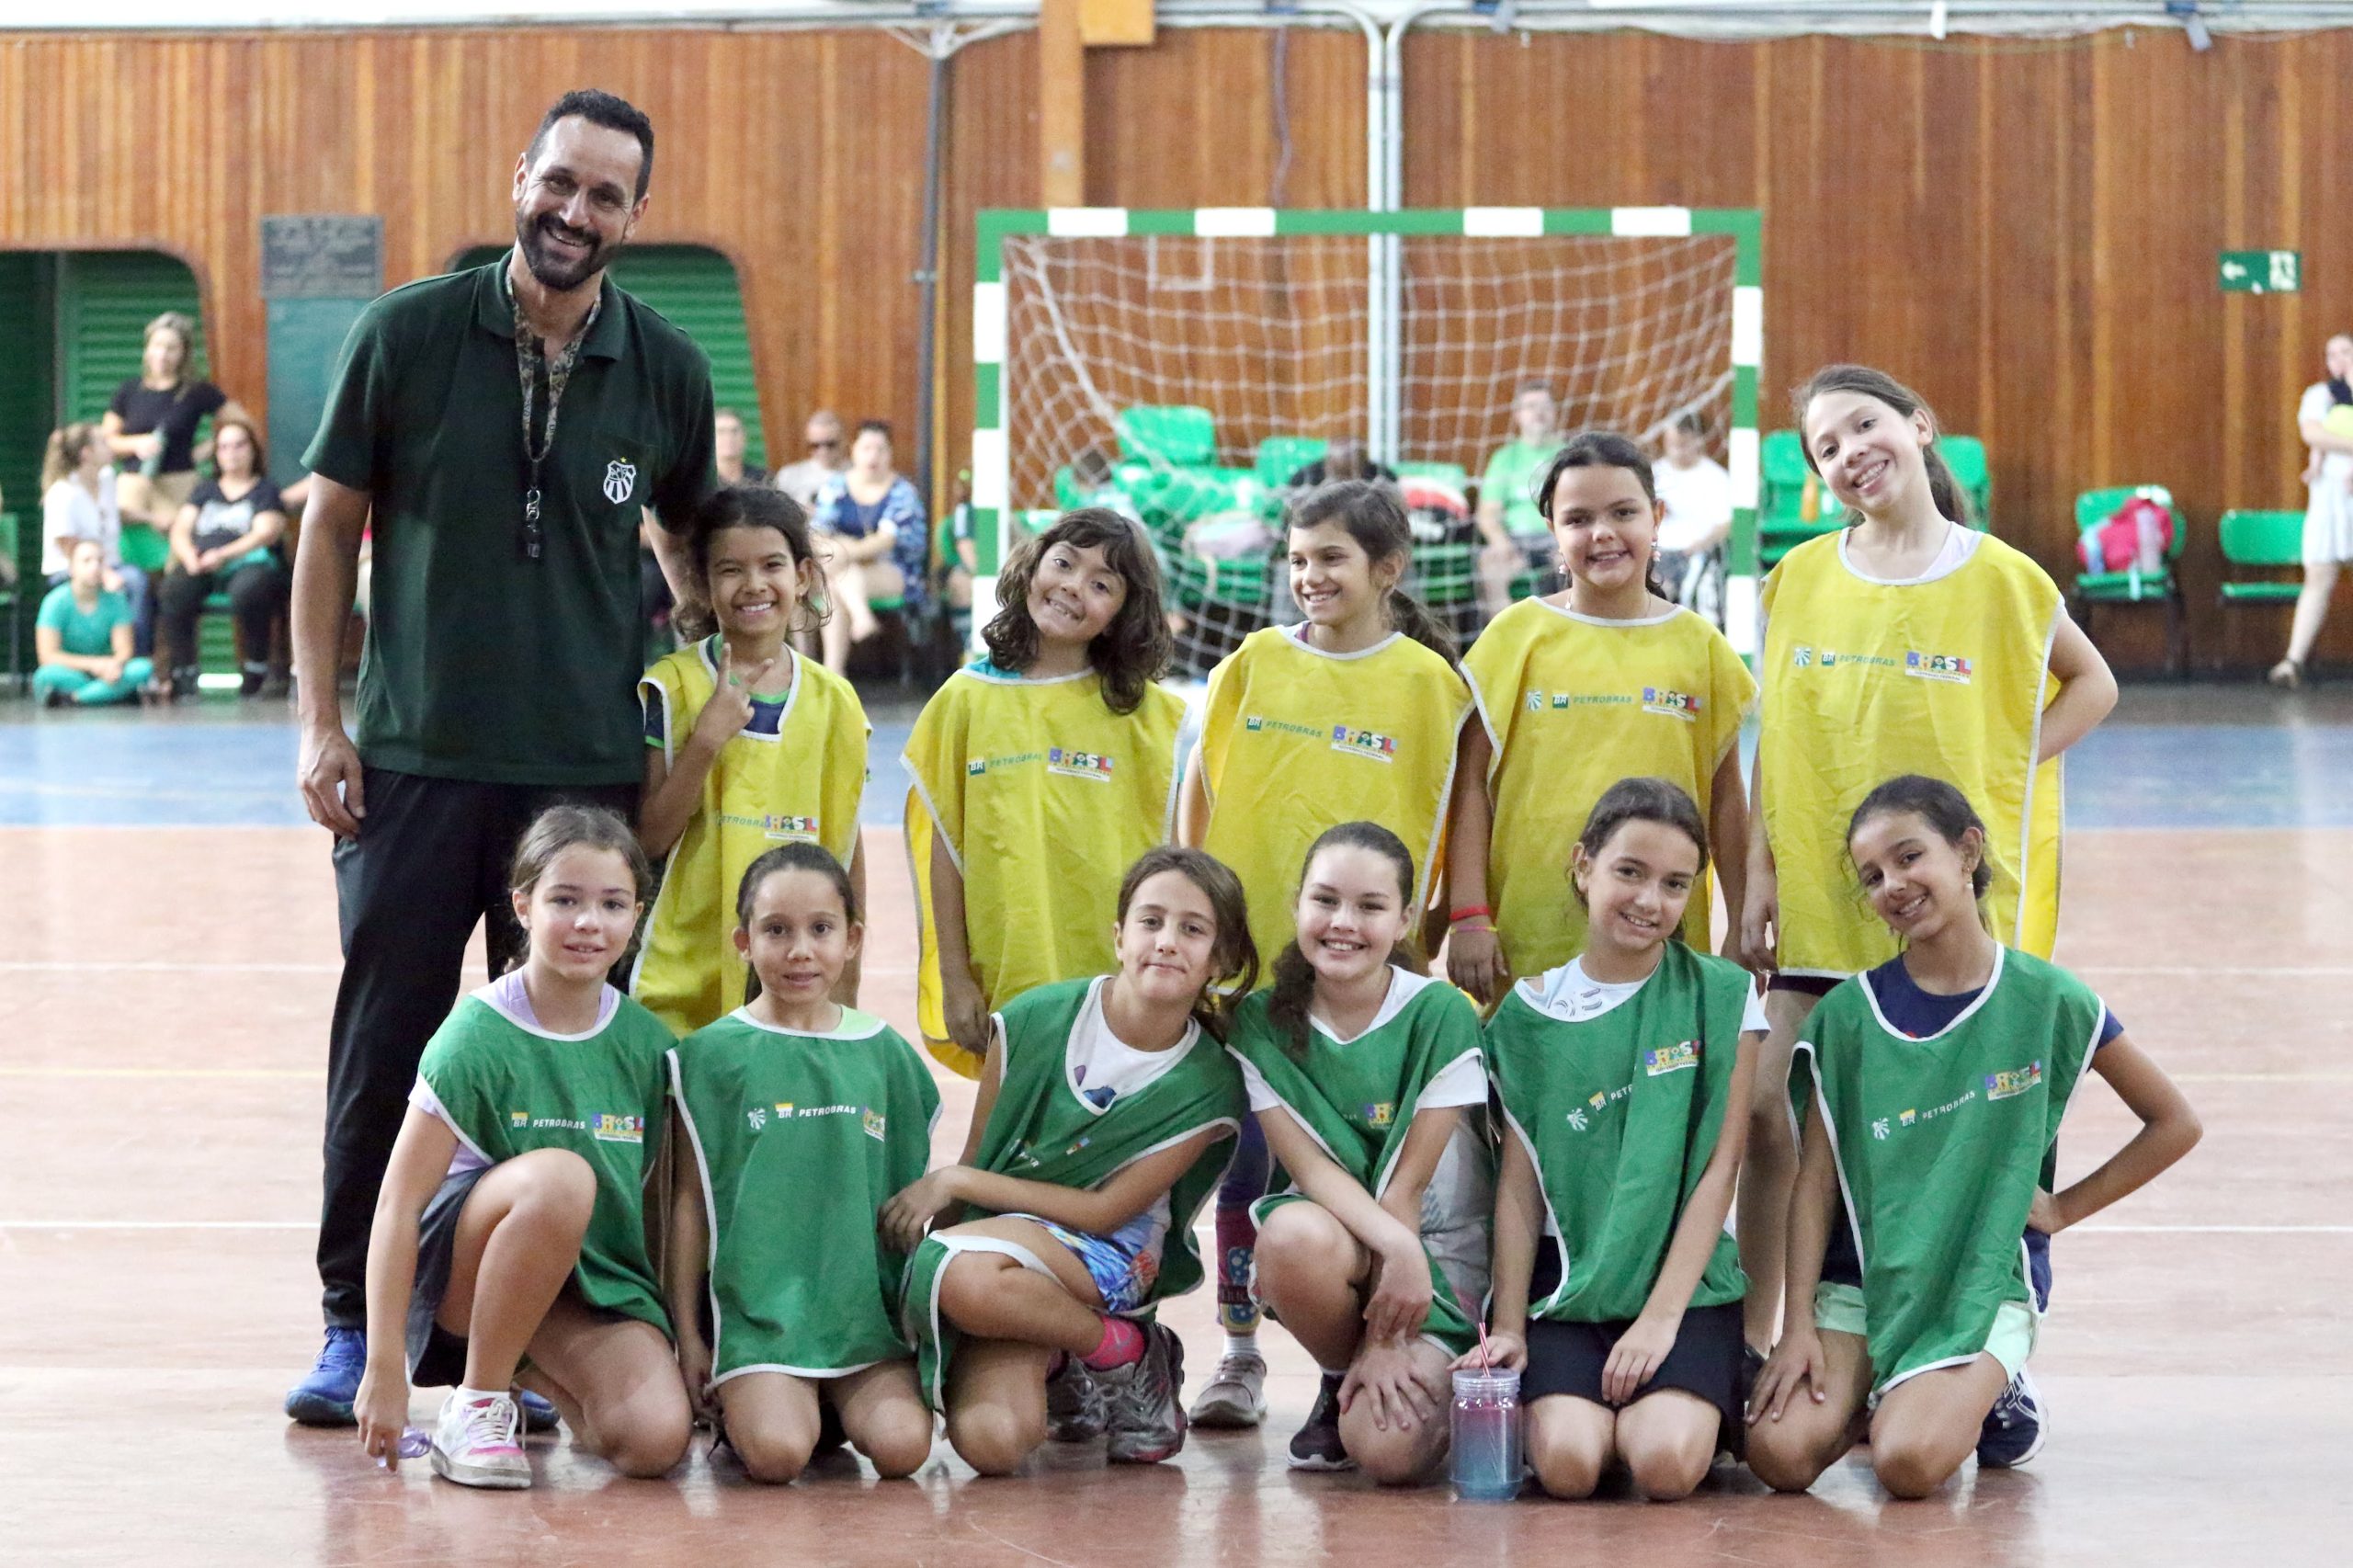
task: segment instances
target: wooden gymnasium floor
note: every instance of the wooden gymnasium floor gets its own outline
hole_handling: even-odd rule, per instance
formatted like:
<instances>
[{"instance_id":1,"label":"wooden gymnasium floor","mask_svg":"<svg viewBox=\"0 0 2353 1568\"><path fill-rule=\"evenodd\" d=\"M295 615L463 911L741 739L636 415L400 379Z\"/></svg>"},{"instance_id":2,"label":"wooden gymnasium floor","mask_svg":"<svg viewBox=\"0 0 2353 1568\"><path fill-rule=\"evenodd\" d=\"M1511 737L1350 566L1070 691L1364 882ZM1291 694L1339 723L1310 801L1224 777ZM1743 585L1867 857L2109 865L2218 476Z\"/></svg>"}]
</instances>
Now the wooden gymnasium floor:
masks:
<instances>
[{"instance_id":1,"label":"wooden gymnasium floor","mask_svg":"<svg viewBox=\"0 0 2353 1568\"><path fill-rule=\"evenodd\" d=\"M1279 1458L1312 1392L1305 1358L1271 1329L1273 1418L1263 1435L1196 1436L1176 1463L1108 1473L1088 1450L1052 1454L1030 1478L979 1483L942 1443L915 1481L881 1485L845 1464L782 1491L756 1488L698 1452L670 1483L623 1482L558 1441L534 1443L540 1485L525 1495L468 1493L412 1466L395 1480L363 1463L350 1435L290 1427L278 1403L317 1345L313 1246L324 1034L337 966L325 839L296 816L283 714L61 717L0 708L0 886L8 889L0 996L0 1560L14 1563L699 1562L1095 1564L1483 1562L2108 1564L2343 1563L2352 1511L2340 1478L2353 1435L2353 1221L2345 1201L2353 1158L2353 695L2322 690L2295 705L2245 687L2138 692L2075 761L2063 959L2086 975L2188 1087L2208 1125L2204 1146L2157 1187L2058 1242L2056 1304L2037 1364L2054 1415L2047 1450L2024 1471L1960 1478L1928 1502L1890 1505L1851 1460L1805 1498L1774 1498L1739 1470L1722 1470L1688 1503L1456 1505L1443 1489L1379 1493L1356 1477L1294 1477ZM874 801L871 1001L909 1028L912 954L892 800ZM2062 1148L2075 1173L2124 1135L2120 1108L2097 1089L2082 1097ZM1219 1344L1200 1294L1173 1307L1198 1379ZM906 715L881 711L876 777L886 780ZM941 1146L960 1138L969 1095L951 1085Z\"/></svg>"}]
</instances>

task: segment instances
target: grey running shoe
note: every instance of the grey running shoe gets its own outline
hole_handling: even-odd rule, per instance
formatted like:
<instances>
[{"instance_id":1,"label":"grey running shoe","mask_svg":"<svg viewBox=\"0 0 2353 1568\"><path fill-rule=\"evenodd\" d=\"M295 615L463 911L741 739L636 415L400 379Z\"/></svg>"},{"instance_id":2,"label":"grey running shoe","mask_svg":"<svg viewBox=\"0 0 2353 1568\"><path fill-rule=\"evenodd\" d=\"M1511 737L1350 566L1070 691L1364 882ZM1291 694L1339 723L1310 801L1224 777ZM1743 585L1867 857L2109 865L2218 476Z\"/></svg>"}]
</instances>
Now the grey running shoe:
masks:
<instances>
[{"instance_id":1,"label":"grey running shoe","mask_svg":"<svg viewBox=\"0 0 2353 1568\"><path fill-rule=\"evenodd\" d=\"M1107 1460L1113 1463L1153 1463L1171 1458L1183 1449L1188 1422L1180 1399L1184 1346L1173 1332L1157 1324L1146 1324L1144 1354L1133 1364L1094 1374L1103 1392L1108 1436Z\"/></svg>"},{"instance_id":2,"label":"grey running shoe","mask_svg":"<svg viewBox=\"0 0 2353 1568\"><path fill-rule=\"evenodd\" d=\"M1086 1442L1103 1436L1106 1426L1105 1395L1097 1378L1078 1358L1065 1356L1062 1368L1048 1379L1046 1388L1049 1437L1057 1442Z\"/></svg>"},{"instance_id":3,"label":"grey running shoe","mask_svg":"<svg viewBox=\"0 0 2353 1568\"><path fill-rule=\"evenodd\" d=\"M1267 1407L1263 1386L1267 1369L1263 1358L1256 1354L1229 1354L1222 1358L1210 1383L1193 1403L1188 1414L1191 1426L1207 1428L1252 1428L1261 1425Z\"/></svg>"},{"instance_id":4,"label":"grey running shoe","mask_svg":"<svg viewBox=\"0 0 2353 1568\"><path fill-rule=\"evenodd\" d=\"M1341 1375L1327 1372L1322 1377L1317 1401L1307 1421L1291 1438L1290 1445L1290 1468L1304 1471L1331 1471L1355 1469L1355 1460L1348 1456L1339 1430L1339 1392L1344 1381Z\"/></svg>"}]
</instances>

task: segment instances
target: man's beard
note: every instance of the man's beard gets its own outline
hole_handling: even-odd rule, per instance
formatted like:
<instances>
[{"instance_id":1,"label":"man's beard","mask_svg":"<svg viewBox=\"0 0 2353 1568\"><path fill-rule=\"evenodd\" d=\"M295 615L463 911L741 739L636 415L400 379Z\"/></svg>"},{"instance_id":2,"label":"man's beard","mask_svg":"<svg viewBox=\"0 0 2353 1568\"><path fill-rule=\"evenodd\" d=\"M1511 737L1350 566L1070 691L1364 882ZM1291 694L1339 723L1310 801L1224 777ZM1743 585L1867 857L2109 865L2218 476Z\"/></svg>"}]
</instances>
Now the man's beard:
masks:
<instances>
[{"instance_id":1,"label":"man's beard","mask_svg":"<svg viewBox=\"0 0 2353 1568\"><path fill-rule=\"evenodd\" d=\"M517 242L528 268L540 284L554 291L568 291L582 286L604 267L612 247L599 241L593 233L584 236L570 231L553 213L543 213L535 222L517 210L516 230ZM565 231L571 238L586 238L590 248L576 260L558 256L548 242L547 230Z\"/></svg>"}]
</instances>

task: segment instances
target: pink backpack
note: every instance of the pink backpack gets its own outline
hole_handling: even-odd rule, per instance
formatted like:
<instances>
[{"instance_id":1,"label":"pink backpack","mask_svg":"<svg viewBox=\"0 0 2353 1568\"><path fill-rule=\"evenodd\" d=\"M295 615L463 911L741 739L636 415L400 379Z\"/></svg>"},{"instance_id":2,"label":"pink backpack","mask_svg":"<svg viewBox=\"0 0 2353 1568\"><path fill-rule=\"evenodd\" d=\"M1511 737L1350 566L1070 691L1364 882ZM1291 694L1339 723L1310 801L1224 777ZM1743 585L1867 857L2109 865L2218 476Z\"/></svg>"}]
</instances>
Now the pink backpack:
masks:
<instances>
[{"instance_id":1,"label":"pink backpack","mask_svg":"<svg viewBox=\"0 0 2353 1568\"><path fill-rule=\"evenodd\" d=\"M2171 513L2165 506L2144 495L2134 495L2116 510L2107 520L2079 535L2078 554L2088 573L2133 572L2152 576L2163 570L2165 554L2172 543L2174 528Z\"/></svg>"}]
</instances>

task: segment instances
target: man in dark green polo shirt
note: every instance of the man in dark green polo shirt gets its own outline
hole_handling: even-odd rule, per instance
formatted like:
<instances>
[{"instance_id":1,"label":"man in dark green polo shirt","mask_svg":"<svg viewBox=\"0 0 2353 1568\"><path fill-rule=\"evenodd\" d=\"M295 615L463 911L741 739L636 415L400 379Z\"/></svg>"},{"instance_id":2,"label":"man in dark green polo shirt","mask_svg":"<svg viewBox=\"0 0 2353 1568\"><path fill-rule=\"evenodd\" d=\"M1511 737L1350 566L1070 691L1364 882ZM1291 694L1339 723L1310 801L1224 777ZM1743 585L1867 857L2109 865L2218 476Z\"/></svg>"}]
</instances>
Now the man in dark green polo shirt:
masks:
<instances>
[{"instance_id":1,"label":"man in dark green polo shirt","mask_svg":"<svg viewBox=\"0 0 2353 1568\"><path fill-rule=\"evenodd\" d=\"M316 1368L287 1398L288 1415L310 1424L347 1424L365 1358L365 1264L377 1193L425 1044L456 1002L465 944L483 923L494 977L521 952L505 874L515 842L534 813L560 799L608 805L633 821L643 756L640 711L639 523L652 507L658 550L671 565L673 530L715 486L709 362L686 335L605 278L605 268L646 210L653 127L620 97L594 91L569 94L550 109L513 176L517 246L496 264L401 287L370 304L347 340L319 431L303 459L313 476L294 579L293 638L301 726L300 784L312 818L332 830L345 964L332 1026L319 1264L329 1334ZM372 531L373 578L353 742L344 730L336 676L363 531Z\"/></svg>"}]
</instances>

